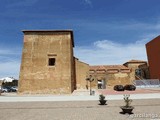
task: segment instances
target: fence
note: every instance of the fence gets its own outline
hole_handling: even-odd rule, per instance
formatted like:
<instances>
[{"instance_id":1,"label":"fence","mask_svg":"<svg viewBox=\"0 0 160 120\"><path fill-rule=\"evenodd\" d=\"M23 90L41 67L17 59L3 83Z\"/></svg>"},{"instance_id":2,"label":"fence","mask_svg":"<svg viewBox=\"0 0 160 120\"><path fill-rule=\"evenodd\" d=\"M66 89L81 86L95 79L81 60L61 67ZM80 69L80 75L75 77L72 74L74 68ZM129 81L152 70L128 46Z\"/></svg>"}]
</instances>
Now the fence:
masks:
<instances>
[{"instance_id":1,"label":"fence","mask_svg":"<svg viewBox=\"0 0 160 120\"><path fill-rule=\"evenodd\" d=\"M136 87L144 88L147 87L160 87L160 80L158 79L145 79L143 80L134 80L133 82Z\"/></svg>"}]
</instances>

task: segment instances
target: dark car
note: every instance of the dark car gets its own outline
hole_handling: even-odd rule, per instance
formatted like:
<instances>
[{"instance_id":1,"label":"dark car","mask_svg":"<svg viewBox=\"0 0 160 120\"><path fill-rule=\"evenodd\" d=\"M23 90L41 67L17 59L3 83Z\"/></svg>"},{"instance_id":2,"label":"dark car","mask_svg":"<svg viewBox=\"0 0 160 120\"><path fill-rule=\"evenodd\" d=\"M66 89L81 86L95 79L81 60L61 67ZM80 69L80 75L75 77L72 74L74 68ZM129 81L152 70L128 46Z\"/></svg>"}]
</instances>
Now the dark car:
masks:
<instances>
[{"instance_id":1,"label":"dark car","mask_svg":"<svg viewBox=\"0 0 160 120\"><path fill-rule=\"evenodd\" d=\"M135 86L131 84L127 84L129 85L125 85L124 88L126 90L132 91L136 90L136 86Z\"/></svg>"},{"instance_id":2,"label":"dark car","mask_svg":"<svg viewBox=\"0 0 160 120\"><path fill-rule=\"evenodd\" d=\"M4 92L17 92L17 86L3 86L1 91Z\"/></svg>"},{"instance_id":3,"label":"dark car","mask_svg":"<svg viewBox=\"0 0 160 120\"><path fill-rule=\"evenodd\" d=\"M11 87L7 86L3 86L2 88L2 92L11 92Z\"/></svg>"},{"instance_id":4,"label":"dark car","mask_svg":"<svg viewBox=\"0 0 160 120\"><path fill-rule=\"evenodd\" d=\"M2 87L1 90L2 94L4 92L8 92L8 89L4 87Z\"/></svg>"},{"instance_id":5,"label":"dark car","mask_svg":"<svg viewBox=\"0 0 160 120\"><path fill-rule=\"evenodd\" d=\"M124 91L124 89L123 85L115 85L114 88L114 90L119 91Z\"/></svg>"}]
</instances>

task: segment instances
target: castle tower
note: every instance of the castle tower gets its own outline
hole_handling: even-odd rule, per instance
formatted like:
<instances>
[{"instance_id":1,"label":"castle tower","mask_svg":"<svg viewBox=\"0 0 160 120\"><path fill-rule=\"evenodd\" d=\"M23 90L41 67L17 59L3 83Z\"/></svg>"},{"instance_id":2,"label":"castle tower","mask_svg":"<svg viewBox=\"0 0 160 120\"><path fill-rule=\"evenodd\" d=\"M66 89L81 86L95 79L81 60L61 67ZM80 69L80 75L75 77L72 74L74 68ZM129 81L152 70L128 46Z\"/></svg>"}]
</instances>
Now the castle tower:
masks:
<instances>
[{"instance_id":1,"label":"castle tower","mask_svg":"<svg viewBox=\"0 0 160 120\"><path fill-rule=\"evenodd\" d=\"M73 32L70 30L45 30L47 31L39 30L25 30L24 32L23 30L24 36L24 44L22 54L22 58L20 72L19 89L19 93L36 93L57 94L71 94L75 87L74 61L73 52L74 43L73 36Z\"/></svg>"}]
</instances>

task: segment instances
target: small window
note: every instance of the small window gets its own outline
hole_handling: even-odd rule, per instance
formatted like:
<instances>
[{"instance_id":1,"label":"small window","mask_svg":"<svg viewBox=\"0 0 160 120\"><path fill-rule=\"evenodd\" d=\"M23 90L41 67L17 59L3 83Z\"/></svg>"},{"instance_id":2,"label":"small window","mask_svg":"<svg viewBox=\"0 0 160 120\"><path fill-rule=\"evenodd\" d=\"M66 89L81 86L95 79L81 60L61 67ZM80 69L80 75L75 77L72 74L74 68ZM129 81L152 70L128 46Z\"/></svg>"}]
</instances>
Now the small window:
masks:
<instances>
[{"instance_id":1,"label":"small window","mask_svg":"<svg viewBox=\"0 0 160 120\"><path fill-rule=\"evenodd\" d=\"M55 58L49 58L48 63L49 66L55 66Z\"/></svg>"}]
</instances>

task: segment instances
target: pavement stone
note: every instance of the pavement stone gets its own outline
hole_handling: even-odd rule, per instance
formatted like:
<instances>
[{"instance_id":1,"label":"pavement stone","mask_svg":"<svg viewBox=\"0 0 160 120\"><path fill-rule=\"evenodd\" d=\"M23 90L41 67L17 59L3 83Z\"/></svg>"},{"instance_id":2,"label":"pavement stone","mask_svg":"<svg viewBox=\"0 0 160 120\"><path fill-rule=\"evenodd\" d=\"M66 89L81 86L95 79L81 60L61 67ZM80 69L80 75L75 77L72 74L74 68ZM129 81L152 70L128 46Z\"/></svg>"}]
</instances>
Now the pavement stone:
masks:
<instances>
[{"instance_id":1,"label":"pavement stone","mask_svg":"<svg viewBox=\"0 0 160 120\"><path fill-rule=\"evenodd\" d=\"M76 101L46 102L0 102L0 112L1 110L0 116L0 120L159 120L160 118L160 99L146 99L142 100L133 100L133 104L132 104L135 108L133 111L134 114L129 115L127 114L120 114L121 111L120 106L124 106L124 101L122 100L109 100L107 101L107 105L101 106L103 105L99 105L99 101Z\"/></svg>"},{"instance_id":2,"label":"pavement stone","mask_svg":"<svg viewBox=\"0 0 160 120\"><path fill-rule=\"evenodd\" d=\"M0 120L160 120L160 95L159 90L158 88L158 92L152 93L151 92L145 93L144 92L131 94L130 98L133 99L132 105L136 108L133 110L133 114L129 115L127 114L123 114L119 113L121 112L120 106L124 106L123 95L125 92L121 94L105 94L107 102L107 105L101 106L103 105L99 105L99 101L98 101L100 93L97 93L93 96L91 96L85 92L85 94L81 93L69 95L50 95L42 94L44 95L39 94L35 95L25 94L27 95L21 95L14 93L3 93L0 97ZM112 90L111 93L113 92Z\"/></svg>"},{"instance_id":3,"label":"pavement stone","mask_svg":"<svg viewBox=\"0 0 160 120\"><path fill-rule=\"evenodd\" d=\"M0 98L0 102L22 102L39 101L86 101L90 100L92 101L97 100L99 99L99 95L89 96L91 95L79 95L75 96L74 94L74 96L70 95L21 95L13 94L15 95L8 94L4 94L6 95L1 95ZM160 93L150 93L146 94L146 93L144 94L131 94L130 97L132 99L153 99L160 98ZM111 100L122 100L123 98L123 94L119 94L115 95L105 95L106 97L106 99Z\"/></svg>"}]
</instances>

